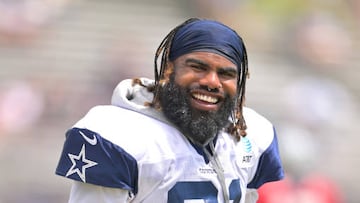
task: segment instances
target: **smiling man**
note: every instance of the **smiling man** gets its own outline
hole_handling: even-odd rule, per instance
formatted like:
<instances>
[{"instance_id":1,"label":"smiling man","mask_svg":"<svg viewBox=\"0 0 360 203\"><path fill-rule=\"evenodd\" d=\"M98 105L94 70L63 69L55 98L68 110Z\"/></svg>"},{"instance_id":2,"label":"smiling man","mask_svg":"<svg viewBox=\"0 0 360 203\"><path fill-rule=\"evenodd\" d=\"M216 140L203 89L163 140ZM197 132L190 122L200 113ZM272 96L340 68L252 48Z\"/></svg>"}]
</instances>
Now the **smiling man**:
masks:
<instances>
[{"instance_id":1,"label":"smiling man","mask_svg":"<svg viewBox=\"0 0 360 203\"><path fill-rule=\"evenodd\" d=\"M70 195L69 202L79 203L92 202L126 202L163 203L218 202L255 203L257 199L257 189L267 182L280 180L284 176L279 154L275 129L269 121L254 111L244 106L245 86L248 74L247 53L242 39L234 30L217 21L193 18L186 21L172 30L161 43L155 55L155 80L140 78L121 81L114 91L111 105L94 107L68 131L56 173L74 180ZM159 68L158 57L162 57Z\"/></svg>"},{"instance_id":2,"label":"smiling man","mask_svg":"<svg viewBox=\"0 0 360 203\"><path fill-rule=\"evenodd\" d=\"M216 136L218 132L228 124L228 120L235 104L237 84L237 66L224 57L217 54L203 51L201 52L194 52L181 56L169 64L171 70L174 70L170 77L169 82L165 84L161 90L160 101L163 112L168 119L179 127L180 130L194 143L201 145L205 145Z\"/></svg>"}]
</instances>

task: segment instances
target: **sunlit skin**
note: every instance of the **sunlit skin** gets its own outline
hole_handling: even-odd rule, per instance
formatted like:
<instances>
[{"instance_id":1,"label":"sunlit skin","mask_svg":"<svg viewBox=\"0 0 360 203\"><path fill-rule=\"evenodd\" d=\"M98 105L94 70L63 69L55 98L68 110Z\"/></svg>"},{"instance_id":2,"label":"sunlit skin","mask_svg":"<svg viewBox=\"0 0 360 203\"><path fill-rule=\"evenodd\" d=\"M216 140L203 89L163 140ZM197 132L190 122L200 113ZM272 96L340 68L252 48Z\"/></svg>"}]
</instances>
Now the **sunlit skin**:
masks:
<instances>
[{"instance_id":1,"label":"sunlit skin","mask_svg":"<svg viewBox=\"0 0 360 203\"><path fill-rule=\"evenodd\" d=\"M175 82L182 87L190 90L190 102L193 108L203 111L216 111L219 109L227 94L232 98L236 97L237 89L237 69L236 65L226 58L218 54L207 52L193 52L181 56L171 63L169 65L173 67L175 72Z\"/></svg>"}]
</instances>

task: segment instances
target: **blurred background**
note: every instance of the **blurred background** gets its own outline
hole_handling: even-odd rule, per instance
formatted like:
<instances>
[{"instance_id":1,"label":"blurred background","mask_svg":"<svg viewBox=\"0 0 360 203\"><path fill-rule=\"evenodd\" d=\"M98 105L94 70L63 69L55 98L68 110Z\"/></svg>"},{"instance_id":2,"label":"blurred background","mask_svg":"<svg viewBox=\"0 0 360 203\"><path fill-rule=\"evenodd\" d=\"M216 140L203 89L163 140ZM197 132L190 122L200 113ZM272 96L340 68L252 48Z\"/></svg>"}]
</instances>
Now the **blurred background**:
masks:
<instances>
[{"instance_id":1,"label":"blurred background","mask_svg":"<svg viewBox=\"0 0 360 203\"><path fill-rule=\"evenodd\" d=\"M358 146L360 129L359 120L360 78L359 70L360 58L358 51L360 47L360 0L307 0L299 1L277 0L225 0L221 1L211 0L53 0L0 0L0 203L58 203L67 201L71 182L54 174L64 139L64 133L93 106L99 104L109 104L113 89L120 80L140 76L153 77L153 58L156 48L167 33L174 27L190 17L201 17L219 20L235 29L243 38L248 48L250 76L247 88L247 100L246 105L253 108L273 122L278 132L281 152L287 176L285 180L276 185L269 184L262 188L259 203L325 203L340 202L357 203L360 199L360 176L358 172L360 165L360 150Z\"/></svg>"}]
</instances>

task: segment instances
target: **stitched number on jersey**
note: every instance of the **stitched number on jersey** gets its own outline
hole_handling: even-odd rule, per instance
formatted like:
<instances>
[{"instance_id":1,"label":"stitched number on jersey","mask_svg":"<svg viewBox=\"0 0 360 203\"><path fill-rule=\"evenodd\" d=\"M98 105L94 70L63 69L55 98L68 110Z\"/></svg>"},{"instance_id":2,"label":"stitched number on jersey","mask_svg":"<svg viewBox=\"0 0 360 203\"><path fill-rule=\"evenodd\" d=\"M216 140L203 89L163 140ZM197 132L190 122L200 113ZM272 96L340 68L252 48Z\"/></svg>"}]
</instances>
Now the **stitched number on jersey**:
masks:
<instances>
[{"instance_id":1,"label":"stitched number on jersey","mask_svg":"<svg viewBox=\"0 0 360 203\"><path fill-rule=\"evenodd\" d=\"M176 183L174 187L169 191L168 196L168 203L185 203L186 200L189 200L186 202L191 202L191 200L198 200L195 202L199 202L199 200L204 200L201 202L212 203L218 203L217 198L218 191L213 184L209 181L204 181L202 182L180 182ZM229 187L229 193L231 202L236 203L240 202L241 195L239 179L232 181Z\"/></svg>"}]
</instances>

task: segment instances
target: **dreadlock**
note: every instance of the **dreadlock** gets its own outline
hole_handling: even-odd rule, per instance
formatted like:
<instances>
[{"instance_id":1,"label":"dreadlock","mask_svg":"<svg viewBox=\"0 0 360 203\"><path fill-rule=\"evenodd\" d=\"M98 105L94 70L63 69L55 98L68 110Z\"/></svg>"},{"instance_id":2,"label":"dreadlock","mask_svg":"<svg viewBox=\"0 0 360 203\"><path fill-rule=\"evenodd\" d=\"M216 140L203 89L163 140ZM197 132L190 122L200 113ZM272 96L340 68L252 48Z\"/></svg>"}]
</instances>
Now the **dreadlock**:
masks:
<instances>
[{"instance_id":1,"label":"dreadlock","mask_svg":"<svg viewBox=\"0 0 360 203\"><path fill-rule=\"evenodd\" d=\"M169 59L169 54L173 39L178 30L190 23L200 20L199 18L190 18L170 31L168 35L163 39L156 51L154 61L154 72L155 82L153 85L147 86L143 85L139 79L134 79L133 83L139 84L147 88L149 91L154 93L153 102L146 104L152 107L157 109L161 109L159 95L160 90L165 82L165 77L168 72L173 70L168 70L167 66ZM241 39L243 49L242 51L243 53L241 61L241 65L239 73L238 72L237 91L238 97L236 98L235 107L233 111L231 116L232 122L228 127L227 125L226 131L234 137L238 142L242 137L246 136L246 124L243 115L243 107L245 99L245 90L246 80L249 74L248 71L248 62L246 49L244 44ZM160 68L158 66L158 60L161 55L161 59ZM242 37L238 36L240 39Z\"/></svg>"},{"instance_id":2,"label":"dreadlock","mask_svg":"<svg viewBox=\"0 0 360 203\"><path fill-rule=\"evenodd\" d=\"M243 114L243 108L245 101L245 97L246 81L249 76L248 67L248 63L247 52L245 46L245 45L242 40L243 53L242 57L240 70L238 74L239 80L238 78L237 84L238 92L238 96L235 108L232 114L232 119L233 123L228 126L227 131L230 134L238 141L240 141L240 138L246 136L246 128L247 128L245 120Z\"/></svg>"},{"instance_id":3,"label":"dreadlock","mask_svg":"<svg viewBox=\"0 0 360 203\"><path fill-rule=\"evenodd\" d=\"M164 81L165 72L167 67L167 64L169 60L169 54L173 39L178 30L188 24L195 21L200 20L196 18L191 18L186 21L173 29L163 40L160 44L155 54L154 63L155 85L155 89L153 101L152 103L155 108L160 108L159 95L159 90L161 87ZM158 59L161 54L161 59L160 70L159 72L158 63Z\"/></svg>"}]
</instances>

